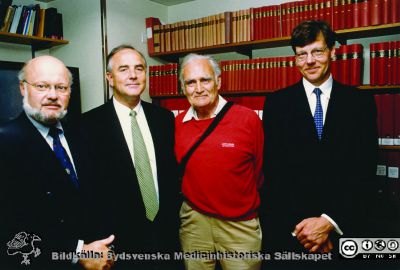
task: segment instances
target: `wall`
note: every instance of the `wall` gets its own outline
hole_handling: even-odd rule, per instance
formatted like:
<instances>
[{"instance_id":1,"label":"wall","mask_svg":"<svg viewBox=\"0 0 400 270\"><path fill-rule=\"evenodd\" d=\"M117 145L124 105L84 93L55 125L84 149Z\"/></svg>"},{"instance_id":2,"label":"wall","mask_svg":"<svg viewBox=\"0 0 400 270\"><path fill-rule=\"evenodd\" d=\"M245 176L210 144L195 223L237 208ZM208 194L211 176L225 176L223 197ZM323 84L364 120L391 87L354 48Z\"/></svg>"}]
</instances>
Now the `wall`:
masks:
<instances>
[{"instance_id":1,"label":"wall","mask_svg":"<svg viewBox=\"0 0 400 270\"><path fill-rule=\"evenodd\" d=\"M107 0L107 20L108 42L108 48L110 52L115 47L122 44L130 44L143 53L146 58L149 65L157 65L161 63L158 59L149 58L147 51L147 40L145 34L146 33L145 22L145 17L156 17L164 21L167 19L167 7L163 5L146 0L117 0L119 1L111 0ZM146 91L142 94L142 98L147 101L151 101L147 87Z\"/></svg>"}]
</instances>

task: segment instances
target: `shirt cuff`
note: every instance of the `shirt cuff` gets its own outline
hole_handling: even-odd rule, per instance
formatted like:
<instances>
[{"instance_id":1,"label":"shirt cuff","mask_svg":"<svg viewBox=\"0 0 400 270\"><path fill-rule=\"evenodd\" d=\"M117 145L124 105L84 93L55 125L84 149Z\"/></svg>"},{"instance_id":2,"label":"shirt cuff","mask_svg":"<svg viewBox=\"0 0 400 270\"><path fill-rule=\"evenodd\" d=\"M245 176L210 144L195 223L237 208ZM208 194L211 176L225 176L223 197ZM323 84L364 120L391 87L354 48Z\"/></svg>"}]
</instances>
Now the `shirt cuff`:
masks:
<instances>
[{"instance_id":1,"label":"shirt cuff","mask_svg":"<svg viewBox=\"0 0 400 270\"><path fill-rule=\"evenodd\" d=\"M80 254L83 248L84 242L83 240L78 240L78 242L75 254L77 255L75 256L73 256L72 260L72 264L76 264L78 262L79 258L78 254Z\"/></svg>"},{"instance_id":2,"label":"shirt cuff","mask_svg":"<svg viewBox=\"0 0 400 270\"><path fill-rule=\"evenodd\" d=\"M343 232L334 220L327 215L323 213L321 216L322 217L323 217L329 221L334 227L336 232L340 235L343 235Z\"/></svg>"}]
</instances>

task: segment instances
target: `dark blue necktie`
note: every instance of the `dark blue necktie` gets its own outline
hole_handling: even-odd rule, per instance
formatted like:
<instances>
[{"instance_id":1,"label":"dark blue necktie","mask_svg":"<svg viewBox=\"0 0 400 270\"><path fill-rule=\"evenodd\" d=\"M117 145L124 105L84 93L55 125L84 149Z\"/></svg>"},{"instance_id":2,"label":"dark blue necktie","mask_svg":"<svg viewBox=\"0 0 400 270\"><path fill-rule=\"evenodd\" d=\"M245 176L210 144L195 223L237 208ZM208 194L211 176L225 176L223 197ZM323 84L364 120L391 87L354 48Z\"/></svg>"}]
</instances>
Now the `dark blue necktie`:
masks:
<instances>
[{"instance_id":1,"label":"dark blue necktie","mask_svg":"<svg viewBox=\"0 0 400 270\"><path fill-rule=\"evenodd\" d=\"M319 88L315 88L313 92L316 96L316 106L314 116L314 120L318 136L319 140L321 140L322 133L323 129L323 110L322 108L320 96L322 92Z\"/></svg>"},{"instance_id":2,"label":"dark blue necktie","mask_svg":"<svg viewBox=\"0 0 400 270\"><path fill-rule=\"evenodd\" d=\"M79 184L76 173L74 169L70 159L65 149L62 145L58 134L62 134L63 132L62 130L55 127L51 127L49 131L49 135L53 138L53 150L57 158L61 163L61 164L69 176L73 184L76 188L79 188Z\"/></svg>"}]
</instances>

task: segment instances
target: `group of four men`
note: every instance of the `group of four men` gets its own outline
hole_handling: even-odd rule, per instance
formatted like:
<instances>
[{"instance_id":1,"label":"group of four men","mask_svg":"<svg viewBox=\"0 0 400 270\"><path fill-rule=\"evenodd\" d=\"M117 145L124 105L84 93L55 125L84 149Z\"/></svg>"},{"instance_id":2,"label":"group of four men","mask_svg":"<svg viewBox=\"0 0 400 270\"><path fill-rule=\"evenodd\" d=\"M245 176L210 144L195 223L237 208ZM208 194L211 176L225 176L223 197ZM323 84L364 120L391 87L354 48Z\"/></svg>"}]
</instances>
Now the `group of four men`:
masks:
<instances>
[{"instance_id":1,"label":"group of four men","mask_svg":"<svg viewBox=\"0 0 400 270\"><path fill-rule=\"evenodd\" d=\"M180 82L191 107L175 118L171 112L141 100L140 96L146 87L146 61L142 54L131 46L123 45L113 49L107 58L107 79L113 90L113 98L103 105L84 114L80 122L69 125L60 121L67 112L72 76L62 62L52 56L41 56L28 61L19 74L24 111L18 118L0 127L1 207L3 215L1 223L1 256L11 270L29 258L31 266L43 266L52 261L57 269L80 265L87 269L109 269L112 265L137 269L180 269L180 262L174 258L118 261L121 253L152 254L182 250L188 255L219 253L222 257L203 256L199 259L184 259L185 269L214 269L218 260L222 269L261 269L261 259L257 257L228 256L235 252L256 254L262 250L275 251L302 251L327 253L331 251L339 234L354 236L356 231L362 231L362 206L352 199L365 189L373 178L375 170L376 132L375 106L372 98L333 80L330 71L331 59L335 52L335 34L323 21L306 21L296 27L292 34L292 47L296 56L296 63L304 78L296 84L268 96L264 108L264 127L256 114L245 107L228 102L218 94L221 85L220 68L212 57L193 54L186 56L181 63ZM76 257L58 260L63 252L103 252L101 258Z\"/></svg>"}]
</instances>

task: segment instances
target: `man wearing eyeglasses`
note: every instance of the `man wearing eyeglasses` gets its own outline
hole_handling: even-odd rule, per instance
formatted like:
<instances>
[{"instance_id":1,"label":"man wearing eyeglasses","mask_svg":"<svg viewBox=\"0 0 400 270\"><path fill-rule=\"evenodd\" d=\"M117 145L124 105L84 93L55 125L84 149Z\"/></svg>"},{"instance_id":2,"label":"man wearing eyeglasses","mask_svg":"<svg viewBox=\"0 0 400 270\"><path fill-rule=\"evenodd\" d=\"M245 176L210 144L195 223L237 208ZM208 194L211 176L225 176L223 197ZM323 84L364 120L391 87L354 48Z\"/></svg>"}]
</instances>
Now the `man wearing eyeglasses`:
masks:
<instances>
[{"instance_id":1,"label":"man wearing eyeglasses","mask_svg":"<svg viewBox=\"0 0 400 270\"><path fill-rule=\"evenodd\" d=\"M83 245L89 234L87 217L89 213L86 208L89 204L86 181L89 177L85 157L85 151L76 132L60 121L66 114L71 92L72 75L61 61L51 56L40 56L27 62L19 73L20 89L23 99L23 112L14 120L0 127L0 170L1 174L0 203L2 217L0 235L2 269L19 269L23 264L32 269L70 269L78 260L75 253L83 250L101 252L106 255L109 250L107 246L113 241L113 236ZM79 261L85 268L96 269L108 269L113 263L105 256L97 260L83 259ZM61 257L62 252L67 257Z\"/></svg>"},{"instance_id":2,"label":"man wearing eyeglasses","mask_svg":"<svg viewBox=\"0 0 400 270\"><path fill-rule=\"evenodd\" d=\"M264 109L265 146L264 151L266 186L263 197L265 207L263 223L265 240L264 249L275 251L292 251L318 253L326 253L339 250L336 241L338 237L354 237L361 234L367 226L367 219L363 217L367 209L364 198L368 198L368 187L374 178L376 167L377 129L376 124L376 108L371 95L364 95L354 88L340 84L331 75L331 60L335 53L335 34L324 21L304 21L292 31L291 44L296 57L296 64L303 76L302 80L293 85L267 96Z\"/></svg>"}]
</instances>

